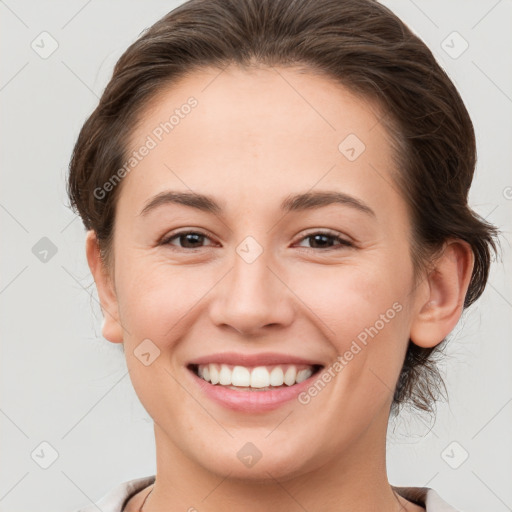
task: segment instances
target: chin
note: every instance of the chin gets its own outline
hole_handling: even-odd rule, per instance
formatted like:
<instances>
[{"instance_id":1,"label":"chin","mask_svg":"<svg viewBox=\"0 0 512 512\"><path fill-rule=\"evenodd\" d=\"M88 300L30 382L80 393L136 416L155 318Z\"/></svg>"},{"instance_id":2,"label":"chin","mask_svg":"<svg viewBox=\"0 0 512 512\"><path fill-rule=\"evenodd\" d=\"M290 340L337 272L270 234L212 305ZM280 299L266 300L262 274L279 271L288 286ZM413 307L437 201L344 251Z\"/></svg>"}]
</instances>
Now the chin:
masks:
<instances>
[{"instance_id":1,"label":"chin","mask_svg":"<svg viewBox=\"0 0 512 512\"><path fill-rule=\"evenodd\" d=\"M306 456L303 444L298 442L296 446L286 445L284 450L281 440L273 444L268 440L257 441L254 443L241 441L233 438L227 443L219 443L218 450L208 453L207 449L193 455L196 462L210 472L217 474L222 477L229 475L229 479L265 483L275 483L275 480L286 480L308 472L312 470L312 463Z\"/></svg>"}]
</instances>

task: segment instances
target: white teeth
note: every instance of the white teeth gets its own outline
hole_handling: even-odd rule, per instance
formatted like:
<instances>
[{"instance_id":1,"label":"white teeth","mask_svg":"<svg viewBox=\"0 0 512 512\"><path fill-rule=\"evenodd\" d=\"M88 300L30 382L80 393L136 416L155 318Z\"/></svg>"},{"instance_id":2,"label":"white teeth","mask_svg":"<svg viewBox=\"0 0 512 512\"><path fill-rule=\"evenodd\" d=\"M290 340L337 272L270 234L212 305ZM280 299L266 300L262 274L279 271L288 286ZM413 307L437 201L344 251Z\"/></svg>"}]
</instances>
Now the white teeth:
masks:
<instances>
[{"instance_id":1,"label":"white teeth","mask_svg":"<svg viewBox=\"0 0 512 512\"><path fill-rule=\"evenodd\" d=\"M249 387L258 389L283 386L283 385L290 386L308 379L313 373L313 367L302 365L280 365L267 367L263 366L254 367L234 366L223 364L216 364L212 363L198 366L198 375L203 379L214 384L219 384L223 386L245 388Z\"/></svg>"},{"instance_id":2,"label":"white teeth","mask_svg":"<svg viewBox=\"0 0 512 512\"><path fill-rule=\"evenodd\" d=\"M299 383L305 380L310 377L312 373L310 369L304 369L297 372L296 381L298 383Z\"/></svg>"},{"instance_id":3,"label":"white teeth","mask_svg":"<svg viewBox=\"0 0 512 512\"><path fill-rule=\"evenodd\" d=\"M219 373L216 365L204 365L209 368L209 372L210 380L211 384L217 384L219 381ZM206 375L203 374L203 377L206 381ZM198 367L201 368L202 365Z\"/></svg>"},{"instance_id":4,"label":"white teeth","mask_svg":"<svg viewBox=\"0 0 512 512\"><path fill-rule=\"evenodd\" d=\"M295 366L290 366L286 371L284 375L284 383L289 386L295 384L297 372Z\"/></svg>"},{"instance_id":5,"label":"white teeth","mask_svg":"<svg viewBox=\"0 0 512 512\"><path fill-rule=\"evenodd\" d=\"M230 385L232 384L231 380L231 376L232 372L230 370L226 365L222 364L221 369L219 375L219 383L222 385Z\"/></svg>"},{"instance_id":6,"label":"white teeth","mask_svg":"<svg viewBox=\"0 0 512 512\"><path fill-rule=\"evenodd\" d=\"M270 385L275 386L282 386L284 381L284 376L283 371L281 367L277 366L278 367L273 368L270 374Z\"/></svg>"},{"instance_id":7,"label":"white teeth","mask_svg":"<svg viewBox=\"0 0 512 512\"><path fill-rule=\"evenodd\" d=\"M251 385L251 375L250 371L246 368L241 366L235 366L232 372L231 377L231 384L234 386L246 387Z\"/></svg>"},{"instance_id":8,"label":"white teeth","mask_svg":"<svg viewBox=\"0 0 512 512\"><path fill-rule=\"evenodd\" d=\"M251 381L250 386L254 388L259 388L268 387L270 384L270 376L268 370L264 367L255 367L251 373Z\"/></svg>"}]
</instances>

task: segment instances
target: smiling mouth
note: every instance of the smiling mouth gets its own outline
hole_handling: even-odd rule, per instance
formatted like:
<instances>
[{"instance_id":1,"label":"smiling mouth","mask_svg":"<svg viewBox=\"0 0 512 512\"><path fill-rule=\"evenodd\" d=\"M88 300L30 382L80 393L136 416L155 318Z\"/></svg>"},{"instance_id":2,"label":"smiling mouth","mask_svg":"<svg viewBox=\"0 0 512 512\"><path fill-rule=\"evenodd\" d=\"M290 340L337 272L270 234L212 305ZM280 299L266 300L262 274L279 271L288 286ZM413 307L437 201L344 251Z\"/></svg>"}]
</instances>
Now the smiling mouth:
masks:
<instances>
[{"instance_id":1,"label":"smiling mouth","mask_svg":"<svg viewBox=\"0 0 512 512\"><path fill-rule=\"evenodd\" d=\"M324 367L320 365L283 364L252 367L226 364L212 363L207 364L191 364L186 367L199 378L207 382L212 385L240 391L266 391L294 386L318 373Z\"/></svg>"}]
</instances>

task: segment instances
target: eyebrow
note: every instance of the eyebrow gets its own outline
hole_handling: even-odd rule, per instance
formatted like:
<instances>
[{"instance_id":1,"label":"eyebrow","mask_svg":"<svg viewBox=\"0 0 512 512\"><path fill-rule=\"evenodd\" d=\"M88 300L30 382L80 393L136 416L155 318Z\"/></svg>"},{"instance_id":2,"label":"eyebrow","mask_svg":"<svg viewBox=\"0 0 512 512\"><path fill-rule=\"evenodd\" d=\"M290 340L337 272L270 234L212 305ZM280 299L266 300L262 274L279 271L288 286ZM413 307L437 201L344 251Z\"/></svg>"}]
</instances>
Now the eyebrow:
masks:
<instances>
[{"instance_id":1,"label":"eyebrow","mask_svg":"<svg viewBox=\"0 0 512 512\"><path fill-rule=\"evenodd\" d=\"M331 191L316 191L289 195L283 201L280 207L283 212L291 212L309 210L328 206L334 204L339 204L351 207L371 216L376 217L375 212L361 200L347 194L341 192ZM223 211L222 207L210 196L190 191L184 192L168 190L158 194L149 200L139 214L144 215L160 206L167 204L177 204L186 206L217 215L221 215Z\"/></svg>"}]
</instances>

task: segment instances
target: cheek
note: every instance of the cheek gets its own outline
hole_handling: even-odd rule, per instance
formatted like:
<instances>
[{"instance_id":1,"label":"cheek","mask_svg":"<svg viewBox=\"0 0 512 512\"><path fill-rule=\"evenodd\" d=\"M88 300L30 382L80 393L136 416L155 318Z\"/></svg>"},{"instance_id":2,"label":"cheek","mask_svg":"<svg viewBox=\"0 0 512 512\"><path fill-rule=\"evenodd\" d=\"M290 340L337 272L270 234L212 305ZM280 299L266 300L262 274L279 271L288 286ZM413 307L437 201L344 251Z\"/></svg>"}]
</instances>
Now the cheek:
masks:
<instances>
[{"instance_id":1,"label":"cheek","mask_svg":"<svg viewBox=\"0 0 512 512\"><path fill-rule=\"evenodd\" d=\"M408 341L407 331L409 322L405 299L409 290L406 271L399 276L390 261L382 259L380 264L376 262L365 265L325 269L321 272L313 272L296 292L314 314L310 316L315 325L321 328L325 337L334 349L339 359L331 371L339 377L334 379L340 401L352 401L353 408L359 410L357 403L366 403L368 407L380 408L384 398L391 390L400 370ZM333 411L333 416L338 418L338 413Z\"/></svg>"},{"instance_id":2,"label":"cheek","mask_svg":"<svg viewBox=\"0 0 512 512\"><path fill-rule=\"evenodd\" d=\"M208 273L201 271L199 267L192 269L170 264L151 257L142 256L134 259L126 258L119 270L120 284L117 288L118 292L119 313L123 324L129 333L128 337L132 343L148 338L161 347L181 335L182 326L187 325L186 316L191 313L198 304L209 288L213 286L215 279L210 285L207 278Z\"/></svg>"},{"instance_id":3,"label":"cheek","mask_svg":"<svg viewBox=\"0 0 512 512\"><path fill-rule=\"evenodd\" d=\"M401 298L406 295L407 285L403 277L393 276L384 264L373 263L365 265L355 265L320 267L307 272L308 278L304 279L303 275L295 278L290 287L307 307L302 309L316 325L321 326L327 338L333 341L339 351L346 349L346 345L359 336L363 339L366 329L376 325L380 335L398 329L404 315L399 314L403 310Z\"/></svg>"}]
</instances>

